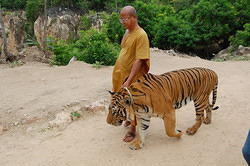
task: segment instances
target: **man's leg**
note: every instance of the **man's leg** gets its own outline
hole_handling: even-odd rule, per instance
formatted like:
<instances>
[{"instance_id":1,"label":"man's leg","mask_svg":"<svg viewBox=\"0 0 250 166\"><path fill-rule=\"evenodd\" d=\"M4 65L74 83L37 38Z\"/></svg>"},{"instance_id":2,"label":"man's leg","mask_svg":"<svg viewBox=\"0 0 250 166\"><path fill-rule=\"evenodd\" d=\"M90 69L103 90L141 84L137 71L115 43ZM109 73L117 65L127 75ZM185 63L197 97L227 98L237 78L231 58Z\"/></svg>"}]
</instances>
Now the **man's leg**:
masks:
<instances>
[{"instance_id":1,"label":"man's leg","mask_svg":"<svg viewBox=\"0 0 250 166\"><path fill-rule=\"evenodd\" d=\"M128 131L123 139L124 142L130 142L135 138L136 134L136 126L135 121L131 121L131 124L128 130Z\"/></svg>"}]
</instances>

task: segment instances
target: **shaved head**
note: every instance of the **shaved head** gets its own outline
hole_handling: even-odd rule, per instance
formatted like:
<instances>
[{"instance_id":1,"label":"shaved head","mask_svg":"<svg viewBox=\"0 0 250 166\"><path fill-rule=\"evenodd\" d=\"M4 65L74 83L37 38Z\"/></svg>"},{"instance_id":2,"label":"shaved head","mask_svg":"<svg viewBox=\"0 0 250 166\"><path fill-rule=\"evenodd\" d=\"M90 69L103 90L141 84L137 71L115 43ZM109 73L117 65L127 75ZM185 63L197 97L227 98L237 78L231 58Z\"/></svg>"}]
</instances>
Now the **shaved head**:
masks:
<instances>
[{"instance_id":1,"label":"shaved head","mask_svg":"<svg viewBox=\"0 0 250 166\"><path fill-rule=\"evenodd\" d=\"M122 9L120 13L122 14L122 13L126 15L131 16L135 18L137 18L137 16L135 8L131 6L126 6L123 8Z\"/></svg>"}]
</instances>

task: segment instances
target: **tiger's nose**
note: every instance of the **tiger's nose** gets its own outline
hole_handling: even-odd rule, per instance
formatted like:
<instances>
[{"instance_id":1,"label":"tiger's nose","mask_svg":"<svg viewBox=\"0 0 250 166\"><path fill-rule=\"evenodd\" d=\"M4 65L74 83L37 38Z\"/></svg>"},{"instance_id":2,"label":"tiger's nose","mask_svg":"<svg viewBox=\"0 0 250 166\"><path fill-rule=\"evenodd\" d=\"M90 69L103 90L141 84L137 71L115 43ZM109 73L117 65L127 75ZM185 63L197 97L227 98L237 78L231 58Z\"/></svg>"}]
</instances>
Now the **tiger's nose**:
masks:
<instances>
[{"instance_id":1,"label":"tiger's nose","mask_svg":"<svg viewBox=\"0 0 250 166\"><path fill-rule=\"evenodd\" d=\"M112 124L112 115L111 117L110 112L107 117L106 121L108 124Z\"/></svg>"}]
</instances>

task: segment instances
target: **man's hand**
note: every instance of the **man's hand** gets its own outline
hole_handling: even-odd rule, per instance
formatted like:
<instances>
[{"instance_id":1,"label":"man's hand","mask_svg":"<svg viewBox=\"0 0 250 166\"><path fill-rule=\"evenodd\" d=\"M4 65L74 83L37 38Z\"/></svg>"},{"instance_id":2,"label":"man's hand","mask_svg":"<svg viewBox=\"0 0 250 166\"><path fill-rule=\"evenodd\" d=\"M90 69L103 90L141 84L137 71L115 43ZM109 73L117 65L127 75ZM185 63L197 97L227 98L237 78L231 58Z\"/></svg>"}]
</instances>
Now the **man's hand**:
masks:
<instances>
[{"instance_id":1,"label":"man's hand","mask_svg":"<svg viewBox=\"0 0 250 166\"><path fill-rule=\"evenodd\" d=\"M126 81L125 81L121 87L121 88L128 87L131 85L133 80L138 73L143 69L143 65L145 65L145 60L139 59L135 61L132 67L131 72L129 76Z\"/></svg>"},{"instance_id":2,"label":"man's hand","mask_svg":"<svg viewBox=\"0 0 250 166\"><path fill-rule=\"evenodd\" d=\"M129 80L126 80L122 86L121 88L128 87L132 84L131 83Z\"/></svg>"}]
</instances>

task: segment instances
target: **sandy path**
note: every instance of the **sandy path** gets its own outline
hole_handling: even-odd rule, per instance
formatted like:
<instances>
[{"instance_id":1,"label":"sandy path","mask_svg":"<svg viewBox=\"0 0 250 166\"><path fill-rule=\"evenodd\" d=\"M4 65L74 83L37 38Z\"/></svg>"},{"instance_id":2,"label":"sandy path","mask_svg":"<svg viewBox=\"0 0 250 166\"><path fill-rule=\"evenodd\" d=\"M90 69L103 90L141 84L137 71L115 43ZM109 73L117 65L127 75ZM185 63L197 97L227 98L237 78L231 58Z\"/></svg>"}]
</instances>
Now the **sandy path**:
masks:
<instances>
[{"instance_id":1,"label":"sandy path","mask_svg":"<svg viewBox=\"0 0 250 166\"><path fill-rule=\"evenodd\" d=\"M250 61L246 62L214 62L202 60L198 58L186 58L164 55L155 56L159 53L155 52L152 55L152 73L160 73L176 69L199 66L211 68L217 72L219 76L219 84L217 104L221 107L213 113L212 124L208 125L202 125L199 131L193 136L184 135L181 140L177 140L166 136L164 131L163 124L161 119L153 119L150 127L145 146L142 150L136 151L131 151L121 139L125 133L126 129L122 127L114 127L106 124L105 120L106 116L106 111L94 113L87 113L82 119L75 121L64 130L26 130L28 126L24 129L16 127L15 129L0 136L0 166L94 166L137 165L150 166L154 165L182 166L186 165L191 166L242 166L246 165L241 154L241 149L250 126L250 105L249 101L250 83ZM49 67L43 64L30 64L14 68L0 68L0 122L13 121L20 119L27 114L30 116L42 116L47 113L60 110L66 103L79 102L89 102L108 97L105 89L110 89L112 67L107 67L97 70L81 62L77 62L65 67ZM177 112L177 128L183 131L194 123L195 116L192 103Z\"/></svg>"}]
</instances>

